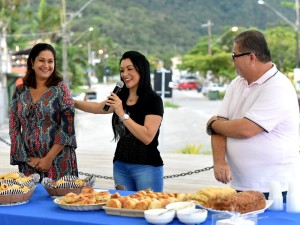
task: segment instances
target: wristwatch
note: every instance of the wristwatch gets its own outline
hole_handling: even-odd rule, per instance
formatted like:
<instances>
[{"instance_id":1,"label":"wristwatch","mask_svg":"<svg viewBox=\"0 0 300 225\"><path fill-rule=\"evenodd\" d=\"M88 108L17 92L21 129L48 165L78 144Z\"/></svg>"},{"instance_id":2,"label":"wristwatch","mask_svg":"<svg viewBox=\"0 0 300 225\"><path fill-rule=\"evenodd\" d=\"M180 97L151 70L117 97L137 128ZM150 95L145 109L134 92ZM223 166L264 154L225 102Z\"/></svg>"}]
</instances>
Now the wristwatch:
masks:
<instances>
[{"instance_id":1,"label":"wristwatch","mask_svg":"<svg viewBox=\"0 0 300 225\"><path fill-rule=\"evenodd\" d=\"M212 124L216 121L218 120L212 120L208 125L206 129L206 131L208 135L212 135L217 134L213 128L212 129Z\"/></svg>"},{"instance_id":2,"label":"wristwatch","mask_svg":"<svg viewBox=\"0 0 300 225\"><path fill-rule=\"evenodd\" d=\"M121 118L120 116L120 121L123 122L124 120L128 120L130 118L128 114L124 114Z\"/></svg>"}]
</instances>

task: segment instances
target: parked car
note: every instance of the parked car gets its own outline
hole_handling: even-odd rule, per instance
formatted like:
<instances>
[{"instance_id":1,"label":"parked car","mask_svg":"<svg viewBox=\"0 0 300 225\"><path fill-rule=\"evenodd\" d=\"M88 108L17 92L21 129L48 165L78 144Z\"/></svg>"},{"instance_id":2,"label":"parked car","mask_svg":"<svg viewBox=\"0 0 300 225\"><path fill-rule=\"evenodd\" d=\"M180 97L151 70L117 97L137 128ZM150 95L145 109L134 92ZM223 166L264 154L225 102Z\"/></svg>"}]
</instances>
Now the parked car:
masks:
<instances>
[{"instance_id":1,"label":"parked car","mask_svg":"<svg viewBox=\"0 0 300 225\"><path fill-rule=\"evenodd\" d=\"M74 100L78 100L83 101L85 97L85 93L80 93L80 94L72 92L73 93L71 93Z\"/></svg>"},{"instance_id":2,"label":"parked car","mask_svg":"<svg viewBox=\"0 0 300 225\"><path fill-rule=\"evenodd\" d=\"M92 90L88 91L85 93L85 95L84 100L87 101L93 100L97 100L97 92Z\"/></svg>"},{"instance_id":3,"label":"parked car","mask_svg":"<svg viewBox=\"0 0 300 225\"><path fill-rule=\"evenodd\" d=\"M209 82L211 83L205 83L203 84L201 92L204 94L202 95L208 95L206 94L210 91L214 91L225 92L226 90L226 86L222 84L217 83L213 83Z\"/></svg>"},{"instance_id":4,"label":"parked car","mask_svg":"<svg viewBox=\"0 0 300 225\"><path fill-rule=\"evenodd\" d=\"M182 81L178 84L177 89L180 90L197 90L198 86L198 82L194 81L189 81L185 80L187 81Z\"/></svg>"}]
</instances>

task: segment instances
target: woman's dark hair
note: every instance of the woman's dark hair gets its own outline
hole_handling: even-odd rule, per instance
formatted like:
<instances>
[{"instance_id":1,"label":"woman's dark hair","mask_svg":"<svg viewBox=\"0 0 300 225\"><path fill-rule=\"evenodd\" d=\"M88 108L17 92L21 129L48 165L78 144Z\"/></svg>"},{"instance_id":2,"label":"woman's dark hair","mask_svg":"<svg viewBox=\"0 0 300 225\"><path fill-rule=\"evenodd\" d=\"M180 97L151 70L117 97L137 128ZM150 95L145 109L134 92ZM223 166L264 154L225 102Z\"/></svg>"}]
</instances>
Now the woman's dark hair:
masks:
<instances>
[{"instance_id":1,"label":"woman's dark hair","mask_svg":"<svg viewBox=\"0 0 300 225\"><path fill-rule=\"evenodd\" d=\"M45 43L37 43L31 50L29 56L27 60L27 70L25 75L23 79L23 83L28 86L31 87L36 88L36 81L35 72L33 69L33 63L37 56L43 51L51 51L53 55L54 59L54 68L53 72L47 80L46 82L46 86L48 87L57 85L57 84L63 80L63 78L61 74L57 71L56 66L56 52L54 48L49 44Z\"/></svg>"},{"instance_id":2,"label":"woman's dark hair","mask_svg":"<svg viewBox=\"0 0 300 225\"><path fill-rule=\"evenodd\" d=\"M242 52L251 52L255 54L259 61L264 62L264 63L269 62L272 60L270 51L267 44L266 40L263 34L260 32L256 30L249 30L241 33L236 37L234 41L238 46L239 50Z\"/></svg>"},{"instance_id":3,"label":"woman's dark hair","mask_svg":"<svg viewBox=\"0 0 300 225\"><path fill-rule=\"evenodd\" d=\"M139 85L137 89L137 96L142 97L146 95L150 92L152 91L151 81L150 70L150 66L149 62L146 57L142 54L136 51L126 51L122 56L119 62L119 66L120 66L122 61L126 59L130 59L138 73L139 73L140 77ZM128 98L129 92L128 87L124 86L121 93L120 92L120 96L124 95L126 100ZM122 79L121 75L120 78Z\"/></svg>"},{"instance_id":4,"label":"woman's dark hair","mask_svg":"<svg viewBox=\"0 0 300 225\"><path fill-rule=\"evenodd\" d=\"M146 99L150 94L154 92L152 88L151 82L150 69L150 64L146 57L142 54L140 52L134 51L126 51L122 56L119 62L119 66L120 66L122 61L126 59L130 59L137 72L139 73L140 77L140 78L137 90L137 96L139 96L139 100L137 100L143 104L144 104ZM121 136L120 132L122 132L117 128L116 127L119 121L119 120L118 116L114 113L112 119L112 124L114 135L114 140L116 140ZM128 89L125 84L124 86L118 94L118 95L122 101L123 107L124 108L125 108L127 97L128 99L129 93L129 89ZM120 76L121 80L122 80L121 74Z\"/></svg>"}]
</instances>

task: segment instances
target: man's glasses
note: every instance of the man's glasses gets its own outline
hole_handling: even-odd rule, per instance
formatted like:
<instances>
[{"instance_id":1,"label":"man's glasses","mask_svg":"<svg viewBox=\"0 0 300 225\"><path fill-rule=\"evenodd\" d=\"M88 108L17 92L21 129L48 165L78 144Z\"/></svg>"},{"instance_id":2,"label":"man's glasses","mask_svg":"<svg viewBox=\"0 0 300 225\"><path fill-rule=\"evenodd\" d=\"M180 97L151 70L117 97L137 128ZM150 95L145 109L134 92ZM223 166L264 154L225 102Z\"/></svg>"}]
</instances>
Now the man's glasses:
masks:
<instances>
[{"instance_id":1,"label":"man's glasses","mask_svg":"<svg viewBox=\"0 0 300 225\"><path fill-rule=\"evenodd\" d=\"M233 61L235 61L235 58L247 55L251 54L253 52L248 52L239 54L235 54L234 51L231 56Z\"/></svg>"}]
</instances>

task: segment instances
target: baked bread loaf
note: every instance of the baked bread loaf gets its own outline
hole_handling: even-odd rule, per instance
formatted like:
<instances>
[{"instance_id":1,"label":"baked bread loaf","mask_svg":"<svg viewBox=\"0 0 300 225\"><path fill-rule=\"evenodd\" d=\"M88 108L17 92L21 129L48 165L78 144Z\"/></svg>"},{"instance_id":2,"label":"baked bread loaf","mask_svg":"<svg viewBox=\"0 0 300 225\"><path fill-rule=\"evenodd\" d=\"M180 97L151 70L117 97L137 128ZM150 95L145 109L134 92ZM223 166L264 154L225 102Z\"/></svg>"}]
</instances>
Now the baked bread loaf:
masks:
<instances>
[{"instance_id":1,"label":"baked bread loaf","mask_svg":"<svg viewBox=\"0 0 300 225\"><path fill-rule=\"evenodd\" d=\"M238 212L242 214L255 211L260 210L266 207L266 199L263 193L256 191L249 190L249 191L238 192L238 193L233 194L224 196L213 201L212 202L212 208L217 210L234 211Z\"/></svg>"}]
</instances>

